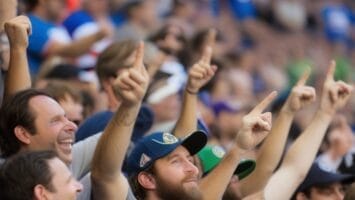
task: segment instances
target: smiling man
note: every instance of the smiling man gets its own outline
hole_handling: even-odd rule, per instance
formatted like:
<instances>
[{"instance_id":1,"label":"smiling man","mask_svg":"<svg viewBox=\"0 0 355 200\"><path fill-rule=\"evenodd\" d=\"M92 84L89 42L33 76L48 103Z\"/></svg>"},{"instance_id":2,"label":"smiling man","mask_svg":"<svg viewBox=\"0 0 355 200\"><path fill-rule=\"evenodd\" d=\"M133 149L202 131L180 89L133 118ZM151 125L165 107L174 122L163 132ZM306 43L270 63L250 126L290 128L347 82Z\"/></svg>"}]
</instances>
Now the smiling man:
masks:
<instances>
[{"instance_id":1,"label":"smiling man","mask_svg":"<svg viewBox=\"0 0 355 200\"><path fill-rule=\"evenodd\" d=\"M30 89L19 92L5 101L0 110L0 125L1 129L0 140L0 146L2 158L7 158L17 153L26 151L53 150L64 163L71 167L71 170L76 178L82 177L89 169L93 154L97 141L97 137L92 137L80 143L73 145L75 138L75 133L78 127L67 118L63 109L56 101L45 93L34 89Z\"/></svg>"}]
</instances>

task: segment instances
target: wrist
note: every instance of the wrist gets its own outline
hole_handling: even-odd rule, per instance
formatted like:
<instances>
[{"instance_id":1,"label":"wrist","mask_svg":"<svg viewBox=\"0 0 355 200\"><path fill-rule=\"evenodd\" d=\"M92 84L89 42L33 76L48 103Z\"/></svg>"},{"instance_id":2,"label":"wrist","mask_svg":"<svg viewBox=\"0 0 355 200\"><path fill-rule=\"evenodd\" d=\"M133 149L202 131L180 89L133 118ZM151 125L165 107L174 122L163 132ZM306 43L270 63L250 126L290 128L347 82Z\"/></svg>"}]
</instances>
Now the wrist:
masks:
<instances>
[{"instance_id":1,"label":"wrist","mask_svg":"<svg viewBox=\"0 0 355 200\"><path fill-rule=\"evenodd\" d=\"M133 109L137 107L140 107L141 103L141 101L137 102L134 102L122 101L120 107L123 107L129 109Z\"/></svg>"},{"instance_id":2,"label":"wrist","mask_svg":"<svg viewBox=\"0 0 355 200\"><path fill-rule=\"evenodd\" d=\"M294 116L295 112L296 111L294 111L290 108L287 106L283 106L280 111L280 114L283 114L289 116Z\"/></svg>"},{"instance_id":3,"label":"wrist","mask_svg":"<svg viewBox=\"0 0 355 200\"><path fill-rule=\"evenodd\" d=\"M193 95L197 95L198 94L198 90L196 91L192 90L188 88L185 89L186 93Z\"/></svg>"},{"instance_id":4,"label":"wrist","mask_svg":"<svg viewBox=\"0 0 355 200\"><path fill-rule=\"evenodd\" d=\"M330 110L326 111L328 110L319 109L316 113L316 115L315 116L322 119L323 120L331 120L335 113L335 111L328 111Z\"/></svg>"},{"instance_id":5,"label":"wrist","mask_svg":"<svg viewBox=\"0 0 355 200\"><path fill-rule=\"evenodd\" d=\"M10 52L14 52L14 53L18 52L23 53L25 50L26 52L27 46L25 45L13 45L11 46L10 47Z\"/></svg>"},{"instance_id":6,"label":"wrist","mask_svg":"<svg viewBox=\"0 0 355 200\"><path fill-rule=\"evenodd\" d=\"M233 145L230 149L231 154L235 156L240 157L243 155L245 155L248 150L242 148L237 144L239 143L237 143Z\"/></svg>"}]
</instances>

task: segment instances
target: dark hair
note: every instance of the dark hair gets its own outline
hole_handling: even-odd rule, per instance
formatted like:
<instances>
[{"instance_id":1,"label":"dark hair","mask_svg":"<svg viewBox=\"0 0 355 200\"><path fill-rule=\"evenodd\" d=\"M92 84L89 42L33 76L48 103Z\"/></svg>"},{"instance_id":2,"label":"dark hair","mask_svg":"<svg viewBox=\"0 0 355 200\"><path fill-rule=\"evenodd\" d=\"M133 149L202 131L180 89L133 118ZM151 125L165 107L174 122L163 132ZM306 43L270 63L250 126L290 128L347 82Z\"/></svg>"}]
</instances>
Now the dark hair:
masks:
<instances>
[{"instance_id":1,"label":"dark hair","mask_svg":"<svg viewBox=\"0 0 355 200\"><path fill-rule=\"evenodd\" d=\"M291 198L291 200L296 200L298 192L299 193L304 193L304 194L308 199L310 197L311 191L311 187L310 187L308 188L307 188L302 191L296 191Z\"/></svg>"},{"instance_id":2,"label":"dark hair","mask_svg":"<svg viewBox=\"0 0 355 200\"><path fill-rule=\"evenodd\" d=\"M138 180L138 176L140 172L134 174L130 176L129 177L129 183L131 188L134 195L137 199L138 200L142 200L146 199L146 191L144 187L140 184ZM150 174L156 174L156 170L153 163L152 165L147 168L147 169L143 171Z\"/></svg>"},{"instance_id":3,"label":"dark hair","mask_svg":"<svg viewBox=\"0 0 355 200\"><path fill-rule=\"evenodd\" d=\"M151 41L157 45L160 50L169 55L173 55L175 52L174 53L171 49L164 47L158 45L160 44L156 43L161 40L165 40L166 37L171 33L169 29L171 28L169 27L175 26L180 29L180 34L174 34L174 36L182 45L184 48L187 44L187 40L184 34L184 30L179 26L177 26L173 24L166 24L156 32L149 37L148 40ZM181 52L176 52L178 54Z\"/></svg>"},{"instance_id":4,"label":"dark hair","mask_svg":"<svg viewBox=\"0 0 355 200\"><path fill-rule=\"evenodd\" d=\"M21 1L25 4L26 10L26 12L30 12L34 10L34 8L38 5L39 1L40 0L23 0Z\"/></svg>"},{"instance_id":5,"label":"dark hair","mask_svg":"<svg viewBox=\"0 0 355 200\"><path fill-rule=\"evenodd\" d=\"M1 152L3 157L8 157L16 153L20 150L21 143L15 135L14 130L16 126L21 126L26 129L29 133L34 134L36 133L35 120L36 117L29 105L30 98L41 95L50 96L44 92L34 89L29 89L20 92L11 97L4 102L0 110L0 146Z\"/></svg>"},{"instance_id":6,"label":"dark hair","mask_svg":"<svg viewBox=\"0 0 355 200\"><path fill-rule=\"evenodd\" d=\"M14 156L6 160L6 161L0 168L0 199L5 200L24 200L33 199L34 195L34 187L39 184L44 186L48 190L55 193L55 189L51 182L53 176L48 162L50 160L56 158L56 154L52 151L33 151L31 152L21 153Z\"/></svg>"},{"instance_id":7,"label":"dark hair","mask_svg":"<svg viewBox=\"0 0 355 200\"><path fill-rule=\"evenodd\" d=\"M79 67L76 66L71 64L63 63L61 63L55 66L44 75L45 78L48 79L70 80L80 80L79 77L81 72L79 68Z\"/></svg>"}]
</instances>

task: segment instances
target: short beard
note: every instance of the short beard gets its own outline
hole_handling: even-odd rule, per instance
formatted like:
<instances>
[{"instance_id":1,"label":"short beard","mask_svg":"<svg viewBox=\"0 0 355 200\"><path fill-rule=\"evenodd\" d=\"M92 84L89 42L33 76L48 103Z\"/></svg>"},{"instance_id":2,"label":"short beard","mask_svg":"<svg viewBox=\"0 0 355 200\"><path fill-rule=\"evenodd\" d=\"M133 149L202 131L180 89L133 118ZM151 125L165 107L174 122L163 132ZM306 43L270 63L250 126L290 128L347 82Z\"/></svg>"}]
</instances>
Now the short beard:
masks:
<instances>
[{"instance_id":1,"label":"short beard","mask_svg":"<svg viewBox=\"0 0 355 200\"><path fill-rule=\"evenodd\" d=\"M197 188L189 188L187 191L181 184L180 187L175 187L171 185L164 183L158 178L156 180L157 187L156 191L158 196L162 199L167 200L202 200L202 195L201 191Z\"/></svg>"}]
</instances>

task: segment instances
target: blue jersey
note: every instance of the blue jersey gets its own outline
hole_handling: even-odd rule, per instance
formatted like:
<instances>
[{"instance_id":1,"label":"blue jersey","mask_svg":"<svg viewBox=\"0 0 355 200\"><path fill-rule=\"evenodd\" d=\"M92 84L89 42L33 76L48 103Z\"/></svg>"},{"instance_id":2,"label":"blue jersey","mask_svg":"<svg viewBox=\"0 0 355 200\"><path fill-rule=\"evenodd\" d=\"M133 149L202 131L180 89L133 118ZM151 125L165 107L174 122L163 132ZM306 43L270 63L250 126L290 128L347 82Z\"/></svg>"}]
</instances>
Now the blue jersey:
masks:
<instances>
[{"instance_id":1,"label":"blue jersey","mask_svg":"<svg viewBox=\"0 0 355 200\"><path fill-rule=\"evenodd\" d=\"M35 76L38 72L40 67L46 56L46 51L50 42L56 41L60 43L70 43L70 38L68 34L65 29L61 28L50 22L44 20L34 15L31 14L28 16L31 22L32 26L32 33L29 37L29 45L27 49L28 59L31 74Z\"/></svg>"},{"instance_id":2,"label":"blue jersey","mask_svg":"<svg viewBox=\"0 0 355 200\"><path fill-rule=\"evenodd\" d=\"M63 25L67 30L73 40L77 40L88 36L96 33L100 30L100 26L91 15L87 12L83 10L79 10L74 12L64 20ZM108 38L103 39L93 44L89 51L85 54L77 58L76 63L79 67L86 69L90 69L94 67L98 56L112 41ZM109 23L113 26L111 19L107 18L107 23Z\"/></svg>"}]
</instances>

